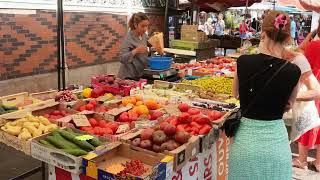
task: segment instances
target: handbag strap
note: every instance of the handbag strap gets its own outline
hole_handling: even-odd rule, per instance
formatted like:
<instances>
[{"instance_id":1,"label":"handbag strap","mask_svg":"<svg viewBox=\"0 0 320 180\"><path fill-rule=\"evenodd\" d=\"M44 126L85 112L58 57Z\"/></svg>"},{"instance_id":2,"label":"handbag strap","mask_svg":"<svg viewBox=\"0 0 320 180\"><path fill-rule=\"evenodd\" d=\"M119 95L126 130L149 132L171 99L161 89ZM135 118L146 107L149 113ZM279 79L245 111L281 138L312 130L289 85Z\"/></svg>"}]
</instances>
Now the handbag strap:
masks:
<instances>
[{"instance_id":1,"label":"handbag strap","mask_svg":"<svg viewBox=\"0 0 320 180\"><path fill-rule=\"evenodd\" d=\"M241 112L242 116L250 109L257 99L262 93L271 82L280 72L289 62L290 61L286 61L282 66L281 64L281 67L269 78L260 90L256 93L254 97L250 102L246 109L243 112L242 110L242 114ZM250 79L252 79L251 77Z\"/></svg>"}]
</instances>

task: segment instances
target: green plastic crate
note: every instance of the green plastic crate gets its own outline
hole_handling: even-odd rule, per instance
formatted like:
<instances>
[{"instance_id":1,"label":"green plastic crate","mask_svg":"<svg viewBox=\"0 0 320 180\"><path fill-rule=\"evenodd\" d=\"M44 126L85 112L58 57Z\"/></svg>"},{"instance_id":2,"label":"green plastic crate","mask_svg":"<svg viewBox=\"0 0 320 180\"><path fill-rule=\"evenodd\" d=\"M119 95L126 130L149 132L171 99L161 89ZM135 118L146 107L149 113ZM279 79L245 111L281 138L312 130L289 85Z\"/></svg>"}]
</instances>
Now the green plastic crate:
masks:
<instances>
[{"instance_id":1,"label":"green plastic crate","mask_svg":"<svg viewBox=\"0 0 320 180\"><path fill-rule=\"evenodd\" d=\"M198 49L199 44L200 43L191 41L175 40L171 40L171 44L172 48L179 49L189 50L193 50Z\"/></svg>"}]
</instances>

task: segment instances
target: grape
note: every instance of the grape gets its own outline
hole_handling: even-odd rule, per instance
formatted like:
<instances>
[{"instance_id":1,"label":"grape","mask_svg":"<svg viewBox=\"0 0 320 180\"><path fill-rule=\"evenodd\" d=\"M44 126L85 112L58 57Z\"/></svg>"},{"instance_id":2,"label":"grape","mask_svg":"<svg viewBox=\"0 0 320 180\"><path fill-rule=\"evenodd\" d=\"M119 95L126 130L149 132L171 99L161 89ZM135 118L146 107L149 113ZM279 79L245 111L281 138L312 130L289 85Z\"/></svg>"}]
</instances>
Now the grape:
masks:
<instances>
[{"instance_id":1,"label":"grape","mask_svg":"<svg viewBox=\"0 0 320 180\"><path fill-rule=\"evenodd\" d=\"M203 77L205 78L201 78L194 80L185 80L181 82L184 83L191 85L194 85L202 87L205 91L209 91L214 93L217 94L222 94L231 95L232 93L232 79L225 77Z\"/></svg>"}]
</instances>

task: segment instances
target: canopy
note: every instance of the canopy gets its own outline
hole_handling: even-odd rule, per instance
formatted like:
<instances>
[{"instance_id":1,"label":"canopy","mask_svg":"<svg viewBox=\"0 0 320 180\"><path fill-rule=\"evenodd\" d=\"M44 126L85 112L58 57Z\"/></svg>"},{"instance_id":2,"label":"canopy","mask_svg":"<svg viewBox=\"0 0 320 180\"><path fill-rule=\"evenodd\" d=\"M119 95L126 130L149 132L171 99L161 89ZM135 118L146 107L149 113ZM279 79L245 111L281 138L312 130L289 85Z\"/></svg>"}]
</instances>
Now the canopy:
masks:
<instances>
[{"instance_id":1,"label":"canopy","mask_svg":"<svg viewBox=\"0 0 320 180\"><path fill-rule=\"evenodd\" d=\"M250 10L266 10L275 8L275 10L284 11L284 12L293 13L300 13L302 12L298 9L294 7L283 6L278 4L273 5L275 4L268 2L265 2L261 3L255 3L251 6L247 8ZM228 9L236 9L234 10L240 9L244 9L247 7L233 7Z\"/></svg>"},{"instance_id":2,"label":"canopy","mask_svg":"<svg viewBox=\"0 0 320 180\"><path fill-rule=\"evenodd\" d=\"M285 6L293 6L299 8L297 9L313 11L320 13L320 1L318 0L277 0L278 3Z\"/></svg>"},{"instance_id":3,"label":"canopy","mask_svg":"<svg viewBox=\"0 0 320 180\"><path fill-rule=\"evenodd\" d=\"M200 9L204 11L208 11L208 9L214 9L218 11L222 11L228 8L233 7L246 6L246 1L248 1L248 6L250 6L255 3L257 2L261 2L261 0L197 0L197 4L199 5Z\"/></svg>"}]
</instances>

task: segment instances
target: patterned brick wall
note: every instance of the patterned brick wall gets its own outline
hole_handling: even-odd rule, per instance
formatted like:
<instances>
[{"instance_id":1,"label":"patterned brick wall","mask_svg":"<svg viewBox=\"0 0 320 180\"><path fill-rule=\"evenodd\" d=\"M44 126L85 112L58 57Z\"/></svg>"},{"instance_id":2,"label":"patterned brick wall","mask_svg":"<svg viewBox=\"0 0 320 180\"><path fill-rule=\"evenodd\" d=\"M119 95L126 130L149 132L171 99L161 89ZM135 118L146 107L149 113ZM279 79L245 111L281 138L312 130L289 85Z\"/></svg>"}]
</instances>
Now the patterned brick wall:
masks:
<instances>
[{"instance_id":1,"label":"patterned brick wall","mask_svg":"<svg viewBox=\"0 0 320 180\"><path fill-rule=\"evenodd\" d=\"M16 14L0 14L0 80L3 80L44 73L52 72L56 71L56 12L37 10L35 14L24 15ZM127 25L126 21L127 17L123 15L118 15L101 13L85 12L66 12L65 17L66 60L69 68L75 68L85 66L105 63L113 60L117 60L121 40L127 32ZM163 16L153 14L149 14L151 22L150 32L159 31L163 31Z\"/></svg>"}]
</instances>

